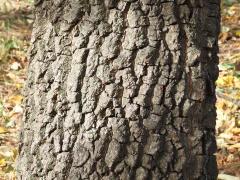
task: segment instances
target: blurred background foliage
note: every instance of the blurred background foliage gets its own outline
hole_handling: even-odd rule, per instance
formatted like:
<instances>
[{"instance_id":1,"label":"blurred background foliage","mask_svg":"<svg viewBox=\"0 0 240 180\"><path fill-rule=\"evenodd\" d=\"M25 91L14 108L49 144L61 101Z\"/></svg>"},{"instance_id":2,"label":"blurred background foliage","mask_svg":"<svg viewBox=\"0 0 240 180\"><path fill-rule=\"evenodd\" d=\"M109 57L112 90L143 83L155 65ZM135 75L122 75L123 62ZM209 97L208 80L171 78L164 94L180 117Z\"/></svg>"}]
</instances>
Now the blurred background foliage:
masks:
<instances>
[{"instance_id":1,"label":"blurred background foliage","mask_svg":"<svg viewBox=\"0 0 240 180\"><path fill-rule=\"evenodd\" d=\"M240 110L240 43L240 0L222 0L221 11L222 9L222 16L221 33L219 37L219 44L220 52L219 56L220 60L219 69L220 70L219 77L216 83L217 85L216 93L217 95L217 124L216 129L218 149L217 156L218 165L220 174L220 179L222 174L225 179L232 180L234 175L239 180L240 178ZM233 176L230 176L224 176L226 174Z\"/></svg>"},{"instance_id":2,"label":"blurred background foliage","mask_svg":"<svg viewBox=\"0 0 240 180\"><path fill-rule=\"evenodd\" d=\"M22 102L23 97L21 91L26 77L27 59L27 51L30 41L31 31L33 19L32 10L32 6L33 0L0 0L0 180L15 179L14 163L18 154L17 149L17 139L19 127L21 120L23 111ZM222 20L221 33L219 37L220 56L220 62L219 66L220 74L217 83L217 122L216 131L218 147L218 152L216 153L219 170L219 179L226 180L239 180L240 174L240 84L240 0L222 0L221 8L222 10Z\"/></svg>"},{"instance_id":3,"label":"blurred background foliage","mask_svg":"<svg viewBox=\"0 0 240 180\"><path fill-rule=\"evenodd\" d=\"M33 18L31 5L33 1L25 0L0 0L0 179L15 179L14 163L17 155L17 139L20 121L21 121L23 111L22 106L22 99L21 90L25 80L27 63L27 59L26 55L30 40Z\"/></svg>"}]
</instances>

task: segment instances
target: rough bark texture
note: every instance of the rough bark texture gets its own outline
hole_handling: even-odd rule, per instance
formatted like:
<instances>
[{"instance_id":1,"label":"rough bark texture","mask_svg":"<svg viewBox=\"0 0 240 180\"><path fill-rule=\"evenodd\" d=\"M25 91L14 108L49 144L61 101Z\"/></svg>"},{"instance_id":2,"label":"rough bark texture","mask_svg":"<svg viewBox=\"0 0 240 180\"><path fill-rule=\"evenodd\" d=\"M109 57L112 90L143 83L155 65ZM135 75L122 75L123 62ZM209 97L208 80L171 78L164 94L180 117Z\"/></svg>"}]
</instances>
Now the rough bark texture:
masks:
<instances>
[{"instance_id":1,"label":"rough bark texture","mask_svg":"<svg viewBox=\"0 0 240 180\"><path fill-rule=\"evenodd\" d=\"M219 0L77 0L35 0L35 7L36 18L33 30L30 52L30 61L26 91L24 122L21 134L20 153L17 169L19 179L53 179L64 180L87 179L96 180L133 179L142 180L173 179L191 180L196 179L212 180L216 179L217 171L215 156L216 144L214 134L216 113L215 108L215 87L214 83L218 75L217 39L219 30Z\"/></svg>"}]
</instances>

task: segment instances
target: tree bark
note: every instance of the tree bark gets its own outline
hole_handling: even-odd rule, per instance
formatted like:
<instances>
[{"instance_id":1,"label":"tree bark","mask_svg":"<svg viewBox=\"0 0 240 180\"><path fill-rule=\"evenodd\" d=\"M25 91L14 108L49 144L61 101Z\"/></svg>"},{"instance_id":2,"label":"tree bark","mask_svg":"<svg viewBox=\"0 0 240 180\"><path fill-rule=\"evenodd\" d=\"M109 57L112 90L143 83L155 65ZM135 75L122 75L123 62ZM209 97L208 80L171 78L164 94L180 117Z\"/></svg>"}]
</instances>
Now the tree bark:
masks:
<instances>
[{"instance_id":1,"label":"tree bark","mask_svg":"<svg viewBox=\"0 0 240 180\"><path fill-rule=\"evenodd\" d=\"M103 180L122 179L150 180L165 179L173 180L180 179L189 180L200 179L213 180L217 178L215 131L216 110L215 105L215 81L218 75L218 49L217 40L219 31L220 15L220 0L178 0L172 1L154 0L35 0L35 20L29 54L30 59L27 82L25 89L25 109L19 147L20 155L17 163L18 179L44 179L73 180L82 179Z\"/></svg>"}]
</instances>

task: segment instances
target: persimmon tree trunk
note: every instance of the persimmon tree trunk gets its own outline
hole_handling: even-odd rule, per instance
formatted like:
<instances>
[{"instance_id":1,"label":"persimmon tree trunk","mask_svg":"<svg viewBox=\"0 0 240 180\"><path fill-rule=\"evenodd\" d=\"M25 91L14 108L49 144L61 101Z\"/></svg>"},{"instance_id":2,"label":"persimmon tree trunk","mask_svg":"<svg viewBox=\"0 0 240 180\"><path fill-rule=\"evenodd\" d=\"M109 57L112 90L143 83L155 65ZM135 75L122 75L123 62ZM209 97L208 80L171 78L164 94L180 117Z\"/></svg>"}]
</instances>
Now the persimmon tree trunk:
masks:
<instances>
[{"instance_id":1,"label":"persimmon tree trunk","mask_svg":"<svg viewBox=\"0 0 240 180\"><path fill-rule=\"evenodd\" d=\"M33 29L29 59L28 77L25 89L25 109L19 147L20 153L17 165L18 179L75 180L85 179L98 180L130 179L142 180L173 179L192 180L199 179L214 180L217 176L216 158L214 154L216 150L215 133L215 81L218 75L218 48L217 41L219 30L220 17L219 13L220 0L176 0L172 1L156 0L35 0L35 21Z\"/></svg>"}]
</instances>

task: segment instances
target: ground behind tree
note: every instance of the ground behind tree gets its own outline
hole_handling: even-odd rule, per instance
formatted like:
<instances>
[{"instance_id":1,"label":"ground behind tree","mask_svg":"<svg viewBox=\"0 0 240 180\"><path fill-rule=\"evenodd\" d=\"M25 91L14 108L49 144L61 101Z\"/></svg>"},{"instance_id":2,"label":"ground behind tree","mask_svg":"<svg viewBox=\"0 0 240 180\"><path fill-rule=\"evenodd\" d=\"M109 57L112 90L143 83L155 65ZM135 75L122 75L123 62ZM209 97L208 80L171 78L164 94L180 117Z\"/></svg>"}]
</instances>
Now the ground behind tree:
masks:
<instances>
[{"instance_id":1,"label":"ground behind tree","mask_svg":"<svg viewBox=\"0 0 240 180\"><path fill-rule=\"evenodd\" d=\"M0 179L15 179L14 163L17 155L18 132L23 111L22 102L22 88L26 79L27 57L27 49L29 45L31 33L31 29L33 18L31 4L32 2L28 0L1 0L0 5ZM220 52L220 63L219 67L220 71L220 75L217 84L217 112L218 116L216 129L217 135L218 150L217 155L218 165L220 174L228 174L236 177L240 177L240 116L239 112L240 106L240 13L240 2L229 1L223 1L222 12L222 31L219 38ZM222 176L220 178L227 178Z\"/></svg>"}]
</instances>

